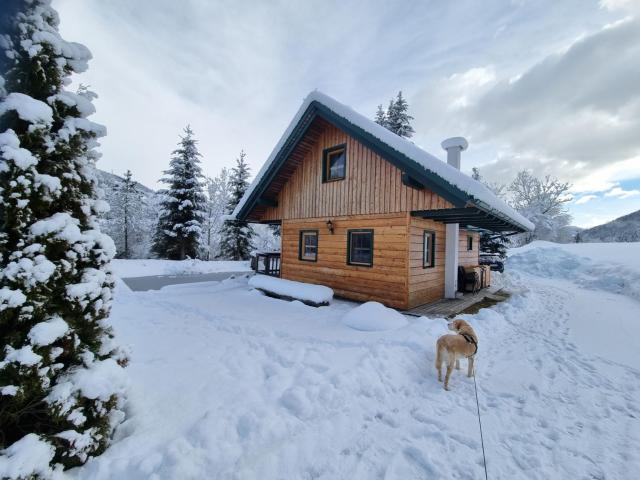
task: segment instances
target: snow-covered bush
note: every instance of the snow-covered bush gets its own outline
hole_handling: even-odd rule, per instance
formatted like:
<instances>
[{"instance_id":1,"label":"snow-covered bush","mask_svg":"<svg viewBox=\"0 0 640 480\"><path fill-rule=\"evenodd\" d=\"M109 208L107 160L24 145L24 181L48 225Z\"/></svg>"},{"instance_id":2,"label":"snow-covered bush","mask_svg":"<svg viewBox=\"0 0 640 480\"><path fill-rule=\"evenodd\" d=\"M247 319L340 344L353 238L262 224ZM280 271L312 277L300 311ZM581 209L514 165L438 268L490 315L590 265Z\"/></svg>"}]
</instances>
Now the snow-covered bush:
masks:
<instances>
[{"instance_id":1,"label":"snow-covered bush","mask_svg":"<svg viewBox=\"0 0 640 480\"><path fill-rule=\"evenodd\" d=\"M114 253L113 240L100 232L95 218L106 206L95 197L94 164L99 155L94 149L105 128L86 119L95 111L91 101L96 95L83 88L75 93L65 90L72 73L85 71L91 54L83 45L63 41L58 32L59 19L49 0L26 0L22 2L12 2L8 11L3 10L4 34L0 39L0 55L4 63L0 83L0 350L0 477L14 476L25 477L50 475L49 463L56 469L78 465L105 449L116 425L122 420L125 382L121 365L124 361L114 344L106 319L110 312L113 284L109 263Z\"/></svg>"}]
</instances>

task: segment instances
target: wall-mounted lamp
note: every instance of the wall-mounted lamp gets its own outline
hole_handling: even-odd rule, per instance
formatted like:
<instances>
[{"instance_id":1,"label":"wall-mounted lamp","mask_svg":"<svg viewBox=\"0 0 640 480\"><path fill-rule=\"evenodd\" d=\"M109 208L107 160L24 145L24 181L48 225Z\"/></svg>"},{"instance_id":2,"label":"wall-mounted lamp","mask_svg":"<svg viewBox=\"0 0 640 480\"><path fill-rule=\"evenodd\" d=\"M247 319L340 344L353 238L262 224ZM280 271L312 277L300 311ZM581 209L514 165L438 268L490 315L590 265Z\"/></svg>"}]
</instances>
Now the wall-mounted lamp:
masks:
<instances>
[{"instance_id":1,"label":"wall-mounted lamp","mask_svg":"<svg viewBox=\"0 0 640 480\"><path fill-rule=\"evenodd\" d=\"M331 220L329 220L331 219L327 220L326 224L328 228L330 233L333 234L334 232L334 226Z\"/></svg>"}]
</instances>

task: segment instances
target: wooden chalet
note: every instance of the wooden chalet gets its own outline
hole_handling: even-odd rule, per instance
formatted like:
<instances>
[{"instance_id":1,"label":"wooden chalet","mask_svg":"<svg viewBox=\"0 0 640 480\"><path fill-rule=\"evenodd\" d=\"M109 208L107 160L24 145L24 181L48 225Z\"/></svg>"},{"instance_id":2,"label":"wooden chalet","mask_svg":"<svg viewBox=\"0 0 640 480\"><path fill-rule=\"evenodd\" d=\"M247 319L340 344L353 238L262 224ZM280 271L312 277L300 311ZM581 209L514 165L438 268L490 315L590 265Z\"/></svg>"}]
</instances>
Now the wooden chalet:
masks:
<instances>
[{"instance_id":1,"label":"wooden chalet","mask_svg":"<svg viewBox=\"0 0 640 480\"><path fill-rule=\"evenodd\" d=\"M329 286L340 296L360 301L374 300L399 309L407 309L444 298L455 298L458 287L458 265L478 265L479 230L518 232L530 231L534 226L479 183L459 171L460 152L467 147L463 138L448 139L443 144L449 159L444 162L317 90L307 97L278 144L235 210L234 215L237 220L281 225L280 276L287 279Z\"/></svg>"}]
</instances>

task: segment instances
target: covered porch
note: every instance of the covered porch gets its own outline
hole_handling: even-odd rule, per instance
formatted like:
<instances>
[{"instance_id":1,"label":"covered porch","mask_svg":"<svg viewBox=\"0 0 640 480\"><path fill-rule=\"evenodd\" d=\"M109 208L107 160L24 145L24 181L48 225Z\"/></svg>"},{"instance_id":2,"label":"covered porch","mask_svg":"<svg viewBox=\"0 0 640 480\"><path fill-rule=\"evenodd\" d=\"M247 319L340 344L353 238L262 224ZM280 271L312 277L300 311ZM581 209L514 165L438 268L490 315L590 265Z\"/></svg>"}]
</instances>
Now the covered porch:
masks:
<instances>
[{"instance_id":1,"label":"covered porch","mask_svg":"<svg viewBox=\"0 0 640 480\"><path fill-rule=\"evenodd\" d=\"M511 232L516 233L526 230L521 226L496 211L469 202L465 207L423 210L415 210L410 213L412 217L436 222L445 225L444 279L444 299L414 308L422 309L432 306L438 311L437 305L442 305L457 301L456 305L460 305L463 311L468 302L474 303L473 298L480 298L489 291L484 287L491 285L489 281L485 282L481 279L485 276L485 272L480 265L471 266L471 273L460 272L460 230L471 231ZM474 278L483 285L479 288L472 288L471 295L464 293L468 291L467 284L469 277ZM468 263L464 269L468 271Z\"/></svg>"}]
</instances>

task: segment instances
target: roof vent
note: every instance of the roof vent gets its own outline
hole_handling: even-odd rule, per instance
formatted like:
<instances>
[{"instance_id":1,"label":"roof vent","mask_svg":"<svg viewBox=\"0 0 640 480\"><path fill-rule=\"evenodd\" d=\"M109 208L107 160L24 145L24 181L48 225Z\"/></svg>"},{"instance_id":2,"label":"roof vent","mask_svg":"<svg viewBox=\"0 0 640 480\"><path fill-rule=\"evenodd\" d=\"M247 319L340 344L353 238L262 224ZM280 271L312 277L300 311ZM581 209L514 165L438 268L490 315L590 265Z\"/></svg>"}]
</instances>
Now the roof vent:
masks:
<instances>
[{"instance_id":1,"label":"roof vent","mask_svg":"<svg viewBox=\"0 0 640 480\"><path fill-rule=\"evenodd\" d=\"M447 163L460 171L460 164L461 152L468 148L468 144L467 140L463 137L452 137L444 140L441 144L442 148L447 151Z\"/></svg>"}]
</instances>

